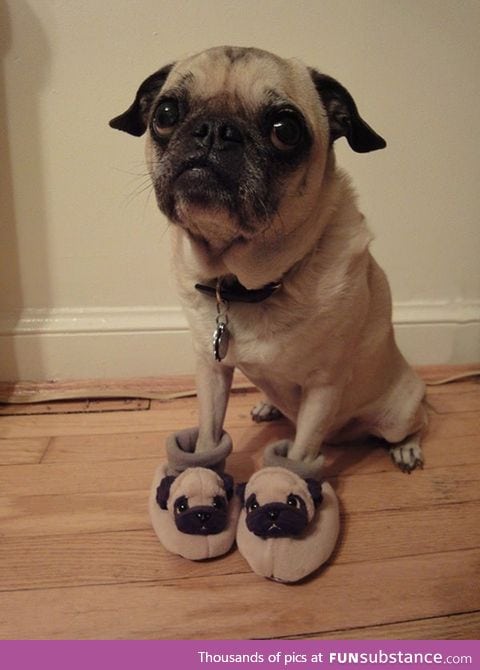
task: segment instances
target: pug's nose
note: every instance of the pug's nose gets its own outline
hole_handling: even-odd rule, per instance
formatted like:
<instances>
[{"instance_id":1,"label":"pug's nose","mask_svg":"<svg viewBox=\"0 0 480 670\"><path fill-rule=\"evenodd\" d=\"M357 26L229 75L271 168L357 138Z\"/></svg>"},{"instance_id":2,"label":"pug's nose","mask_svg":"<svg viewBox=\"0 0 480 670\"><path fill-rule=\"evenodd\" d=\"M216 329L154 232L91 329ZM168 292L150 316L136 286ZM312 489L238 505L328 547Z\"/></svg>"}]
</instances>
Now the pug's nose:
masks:
<instances>
[{"instance_id":1,"label":"pug's nose","mask_svg":"<svg viewBox=\"0 0 480 670\"><path fill-rule=\"evenodd\" d=\"M223 150L237 147L242 144L244 140L243 135L239 128L234 124L230 122L219 120L205 120L196 125L193 131L193 135L199 145L210 149L214 148L219 150Z\"/></svg>"},{"instance_id":2,"label":"pug's nose","mask_svg":"<svg viewBox=\"0 0 480 670\"><path fill-rule=\"evenodd\" d=\"M270 520L274 521L278 518L279 514L280 513L276 510L271 510L268 512L268 516Z\"/></svg>"},{"instance_id":3,"label":"pug's nose","mask_svg":"<svg viewBox=\"0 0 480 670\"><path fill-rule=\"evenodd\" d=\"M201 522L205 522L209 520L211 516L211 513L209 512L200 512L196 513L196 515L197 519Z\"/></svg>"}]
</instances>

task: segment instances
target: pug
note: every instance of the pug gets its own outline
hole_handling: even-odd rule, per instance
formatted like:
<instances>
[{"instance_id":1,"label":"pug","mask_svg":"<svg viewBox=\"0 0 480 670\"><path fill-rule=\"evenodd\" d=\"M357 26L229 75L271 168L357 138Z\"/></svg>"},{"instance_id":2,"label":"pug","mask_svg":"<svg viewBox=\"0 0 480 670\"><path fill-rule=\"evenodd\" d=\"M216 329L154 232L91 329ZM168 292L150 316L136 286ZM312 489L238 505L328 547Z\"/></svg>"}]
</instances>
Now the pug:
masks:
<instances>
[{"instance_id":1,"label":"pug","mask_svg":"<svg viewBox=\"0 0 480 670\"><path fill-rule=\"evenodd\" d=\"M131 106L109 124L136 137L146 134L146 158L159 208L171 223L173 262L181 297L191 329L196 353L200 425L196 451L211 450L220 440L234 370L237 366L266 396L265 403L253 410L255 420L268 420L283 414L296 425L296 437L279 453L271 451L268 463L304 470L322 463L321 449L324 442L351 440L374 434L388 442L394 461L407 473L423 463L420 439L427 422L423 405L424 385L404 359L395 342L391 318L391 299L387 278L368 250L372 238L347 175L336 166L334 143L344 137L353 151L363 153L384 149L386 141L363 120L351 95L338 81L296 60L288 60L255 48L216 47L161 68L142 83Z\"/></svg>"}]
</instances>

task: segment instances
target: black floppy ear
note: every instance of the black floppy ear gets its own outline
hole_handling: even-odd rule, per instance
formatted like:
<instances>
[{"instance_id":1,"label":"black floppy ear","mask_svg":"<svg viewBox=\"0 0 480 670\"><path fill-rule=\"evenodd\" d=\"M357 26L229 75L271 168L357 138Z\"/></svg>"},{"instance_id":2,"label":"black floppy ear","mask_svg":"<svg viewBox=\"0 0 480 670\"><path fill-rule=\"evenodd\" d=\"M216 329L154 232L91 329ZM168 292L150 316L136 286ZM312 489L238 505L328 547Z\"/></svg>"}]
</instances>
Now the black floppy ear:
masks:
<instances>
[{"instance_id":1,"label":"black floppy ear","mask_svg":"<svg viewBox=\"0 0 480 670\"><path fill-rule=\"evenodd\" d=\"M235 491L240 500L243 507L245 503L245 496L246 482L245 482L237 484Z\"/></svg>"},{"instance_id":2,"label":"black floppy ear","mask_svg":"<svg viewBox=\"0 0 480 670\"><path fill-rule=\"evenodd\" d=\"M318 507L321 503L323 499L321 482L312 478L309 478L305 480L307 484L309 491L314 503L315 507Z\"/></svg>"},{"instance_id":3,"label":"black floppy ear","mask_svg":"<svg viewBox=\"0 0 480 670\"><path fill-rule=\"evenodd\" d=\"M174 65L174 63L165 66L151 75L143 82L138 90L134 101L130 107L122 114L112 119L109 123L110 127L126 132L137 137L143 135L146 130L149 110L157 92L159 91L165 82L167 77Z\"/></svg>"},{"instance_id":4,"label":"black floppy ear","mask_svg":"<svg viewBox=\"0 0 480 670\"><path fill-rule=\"evenodd\" d=\"M156 501L162 510L167 510L167 506L168 500L170 493L170 489L171 485L175 479L175 476L165 476L161 481L159 486L157 487L156 496Z\"/></svg>"},{"instance_id":5,"label":"black floppy ear","mask_svg":"<svg viewBox=\"0 0 480 670\"><path fill-rule=\"evenodd\" d=\"M222 480L226 495L228 501L230 501L233 495L234 487L234 481L232 476L226 473L219 473L219 475Z\"/></svg>"},{"instance_id":6,"label":"black floppy ear","mask_svg":"<svg viewBox=\"0 0 480 670\"><path fill-rule=\"evenodd\" d=\"M356 152L363 153L381 149L386 147L386 141L380 136L360 117L355 103L349 92L336 80L313 69L309 70L317 91L327 112L329 121L331 139L331 143L340 137L345 136L351 148Z\"/></svg>"}]
</instances>

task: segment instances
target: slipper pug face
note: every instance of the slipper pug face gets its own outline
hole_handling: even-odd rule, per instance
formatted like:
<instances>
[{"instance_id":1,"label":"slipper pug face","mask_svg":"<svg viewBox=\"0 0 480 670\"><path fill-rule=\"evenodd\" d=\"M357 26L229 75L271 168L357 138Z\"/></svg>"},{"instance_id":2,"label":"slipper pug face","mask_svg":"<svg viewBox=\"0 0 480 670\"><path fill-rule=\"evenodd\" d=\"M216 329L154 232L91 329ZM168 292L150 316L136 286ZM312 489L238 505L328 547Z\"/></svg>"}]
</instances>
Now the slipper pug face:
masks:
<instances>
[{"instance_id":1,"label":"slipper pug face","mask_svg":"<svg viewBox=\"0 0 480 670\"><path fill-rule=\"evenodd\" d=\"M288 234L314 205L320 192L322 181L333 141L344 134L355 151L370 151L386 145L359 116L352 98L338 82L306 67L298 61L282 59L272 54L252 48L216 47L157 71L143 82L130 109L110 122L110 126L138 136L147 131L147 160L159 207L172 222L182 227L194 238L221 252L236 242L244 242L276 224L283 235Z\"/></svg>"},{"instance_id":2,"label":"slipper pug face","mask_svg":"<svg viewBox=\"0 0 480 670\"><path fill-rule=\"evenodd\" d=\"M167 510L173 518L179 531L191 535L209 535L221 533L226 528L228 521L228 502L231 498L233 493L233 481L230 475L226 474L220 475L208 468L189 468L177 477L169 476L164 477L157 489L156 500L161 509Z\"/></svg>"},{"instance_id":3,"label":"slipper pug face","mask_svg":"<svg viewBox=\"0 0 480 670\"><path fill-rule=\"evenodd\" d=\"M263 468L251 478L248 484L238 485L238 490L246 511L246 524L249 531L262 538L294 537L301 534L313 518L316 507L322 502L321 485L318 481L312 479L304 480L294 473L282 468Z\"/></svg>"}]
</instances>

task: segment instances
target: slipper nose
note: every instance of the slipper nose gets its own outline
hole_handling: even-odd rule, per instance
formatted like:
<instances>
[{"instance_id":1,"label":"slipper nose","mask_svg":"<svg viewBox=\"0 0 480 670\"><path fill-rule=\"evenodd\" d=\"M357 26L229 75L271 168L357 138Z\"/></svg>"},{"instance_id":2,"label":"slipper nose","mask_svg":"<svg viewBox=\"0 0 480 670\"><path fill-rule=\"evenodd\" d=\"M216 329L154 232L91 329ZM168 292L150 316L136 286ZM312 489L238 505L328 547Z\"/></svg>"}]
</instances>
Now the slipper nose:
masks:
<instances>
[{"instance_id":1,"label":"slipper nose","mask_svg":"<svg viewBox=\"0 0 480 670\"><path fill-rule=\"evenodd\" d=\"M198 512L197 514L196 512L196 517L200 522L204 522L209 520L211 516L211 513L209 512Z\"/></svg>"}]
</instances>

